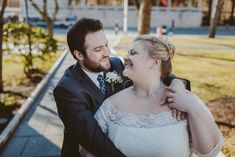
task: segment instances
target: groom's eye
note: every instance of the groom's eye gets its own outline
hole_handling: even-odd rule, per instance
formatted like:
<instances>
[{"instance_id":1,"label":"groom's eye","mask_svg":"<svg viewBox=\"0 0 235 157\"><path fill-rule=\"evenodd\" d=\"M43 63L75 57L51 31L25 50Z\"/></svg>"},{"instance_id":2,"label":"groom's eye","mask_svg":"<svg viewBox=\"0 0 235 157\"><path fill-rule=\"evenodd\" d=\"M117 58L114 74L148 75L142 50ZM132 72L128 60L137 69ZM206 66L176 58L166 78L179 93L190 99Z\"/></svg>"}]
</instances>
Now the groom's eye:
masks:
<instances>
[{"instance_id":1,"label":"groom's eye","mask_svg":"<svg viewBox=\"0 0 235 157\"><path fill-rule=\"evenodd\" d=\"M102 47L98 47L93 50L96 52L98 52L102 50Z\"/></svg>"}]
</instances>

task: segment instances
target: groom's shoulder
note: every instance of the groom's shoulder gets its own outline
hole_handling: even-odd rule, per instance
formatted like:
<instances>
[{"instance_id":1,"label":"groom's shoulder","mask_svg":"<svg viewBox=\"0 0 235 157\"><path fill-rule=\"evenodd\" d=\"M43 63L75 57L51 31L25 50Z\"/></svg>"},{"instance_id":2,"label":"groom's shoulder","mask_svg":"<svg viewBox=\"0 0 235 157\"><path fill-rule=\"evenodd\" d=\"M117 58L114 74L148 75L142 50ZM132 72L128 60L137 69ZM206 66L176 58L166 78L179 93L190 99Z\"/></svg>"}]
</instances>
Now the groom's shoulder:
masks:
<instances>
[{"instance_id":1,"label":"groom's shoulder","mask_svg":"<svg viewBox=\"0 0 235 157\"><path fill-rule=\"evenodd\" d=\"M75 84L75 80L76 80L74 75L75 65L76 67L75 63L74 65L69 66L64 72L62 76L58 82L56 86L66 87L70 87L74 82Z\"/></svg>"}]
</instances>

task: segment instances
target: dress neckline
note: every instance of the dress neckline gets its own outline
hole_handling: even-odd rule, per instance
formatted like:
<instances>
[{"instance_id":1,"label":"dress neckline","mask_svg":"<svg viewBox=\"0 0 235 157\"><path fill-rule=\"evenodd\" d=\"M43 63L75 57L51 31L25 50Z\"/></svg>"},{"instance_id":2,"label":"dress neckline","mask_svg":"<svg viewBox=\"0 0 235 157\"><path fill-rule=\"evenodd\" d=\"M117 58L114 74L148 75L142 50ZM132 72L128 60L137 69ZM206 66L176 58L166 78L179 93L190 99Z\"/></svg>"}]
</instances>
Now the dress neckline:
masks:
<instances>
[{"instance_id":1,"label":"dress neckline","mask_svg":"<svg viewBox=\"0 0 235 157\"><path fill-rule=\"evenodd\" d=\"M146 118L149 117L161 117L167 115L171 115L172 113L172 111L171 110L167 111L164 111L156 113L141 114L130 112L124 111L117 108L112 104L110 99L108 98L107 97L106 101L113 110L115 110L115 111L125 115L140 117Z\"/></svg>"}]
</instances>

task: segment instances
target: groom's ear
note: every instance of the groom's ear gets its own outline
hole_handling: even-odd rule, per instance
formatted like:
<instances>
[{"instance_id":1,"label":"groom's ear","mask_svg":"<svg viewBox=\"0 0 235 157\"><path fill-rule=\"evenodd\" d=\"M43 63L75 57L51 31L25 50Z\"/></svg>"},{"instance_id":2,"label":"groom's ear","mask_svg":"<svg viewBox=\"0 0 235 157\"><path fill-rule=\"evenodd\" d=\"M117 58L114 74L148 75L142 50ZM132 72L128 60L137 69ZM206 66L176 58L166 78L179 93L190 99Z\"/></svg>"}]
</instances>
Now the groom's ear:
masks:
<instances>
[{"instance_id":1,"label":"groom's ear","mask_svg":"<svg viewBox=\"0 0 235 157\"><path fill-rule=\"evenodd\" d=\"M78 61L80 61L84 60L84 57L82 53L76 50L74 50L73 54L74 52L74 55Z\"/></svg>"}]
</instances>

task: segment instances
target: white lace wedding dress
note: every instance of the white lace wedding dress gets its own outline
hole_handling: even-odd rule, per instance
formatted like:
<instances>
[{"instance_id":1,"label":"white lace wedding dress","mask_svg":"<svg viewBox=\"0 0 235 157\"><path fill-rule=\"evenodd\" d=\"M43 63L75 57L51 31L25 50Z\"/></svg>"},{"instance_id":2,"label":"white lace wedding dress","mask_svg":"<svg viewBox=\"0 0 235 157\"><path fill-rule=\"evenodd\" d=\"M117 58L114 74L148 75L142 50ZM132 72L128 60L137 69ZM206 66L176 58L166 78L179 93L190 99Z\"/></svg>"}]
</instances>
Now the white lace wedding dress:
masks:
<instances>
[{"instance_id":1,"label":"white lace wedding dress","mask_svg":"<svg viewBox=\"0 0 235 157\"><path fill-rule=\"evenodd\" d=\"M143 115L138 115L131 113L124 112L119 110L112 105L109 99L106 99L96 113L95 117L99 123L102 129L108 136L119 150L124 153L128 157L188 157L197 156L192 151L190 144L190 140L188 132L188 124L187 120L178 121L172 117L172 113L170 111L157 114ZM221 143L220 141L210 153L204 156L215 156L219 151L221 147Z\"/></svg>"}]
</instances>

